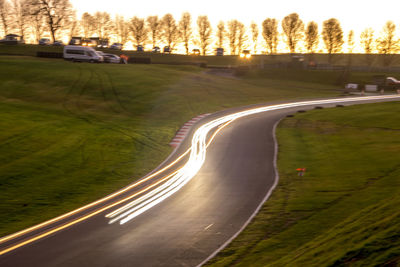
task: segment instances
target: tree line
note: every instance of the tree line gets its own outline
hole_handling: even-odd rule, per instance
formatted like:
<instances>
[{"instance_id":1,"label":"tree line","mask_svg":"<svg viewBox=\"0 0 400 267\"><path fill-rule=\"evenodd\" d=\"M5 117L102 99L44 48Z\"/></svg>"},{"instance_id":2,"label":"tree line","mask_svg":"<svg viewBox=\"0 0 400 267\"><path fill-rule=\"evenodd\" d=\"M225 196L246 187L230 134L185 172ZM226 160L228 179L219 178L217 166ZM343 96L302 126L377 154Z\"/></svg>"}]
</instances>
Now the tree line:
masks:
<instances>
[{"instance_id":1,"label":"tree line","mask_svg":"<svg viewBox=\"0 0 400 267\"><path fill-rule=\"evenodd\" d=\"M189 49L190 44L200 47L203 55L210 51L212 45L223 48L229 48L230 53L234 55L240 53L250 43L254 52L258 52L259 36L264 38L263 47L268 54L276 54L280 42L284 43L290 53L298 53L301 47L311 54L317 52L321 39L325 50L329 55L342 52L352 53L355 45L353 30L345 36L339 21L334 17L323 22L321 32L318 24L312 21L305 24L296 12L284 17L281 22L274 18L267 18L259 25L253 22L248 27L238 20L220 21L214 29L206 15L197 17L194 28L191 13L185 12L178 21L170 13L161 17L153 16L142 18L136 16L128 19L118 15L113 18L106 12L84 13L79 20L69 0L0 0L0 26L4 34L17 33L23 38L27 35L33 36L37 42L46 33L50 33L53 42L63 36L80 36L87 38L95 35L100 38L112 38L121 43L125 43L130 40L137 45L151 44L155 47L162 43L172 48L179 44L183 45L187 54L191 53ZM385 54L394 54L400 50L400 41L395 37L396 26L391 20L384 25L380 37L376 37L373 28L367 28L360 34L360 45L366 54L376 53ZM346 41L348 51L343 51L343 45Z\"/></svg>"}]
</instances>

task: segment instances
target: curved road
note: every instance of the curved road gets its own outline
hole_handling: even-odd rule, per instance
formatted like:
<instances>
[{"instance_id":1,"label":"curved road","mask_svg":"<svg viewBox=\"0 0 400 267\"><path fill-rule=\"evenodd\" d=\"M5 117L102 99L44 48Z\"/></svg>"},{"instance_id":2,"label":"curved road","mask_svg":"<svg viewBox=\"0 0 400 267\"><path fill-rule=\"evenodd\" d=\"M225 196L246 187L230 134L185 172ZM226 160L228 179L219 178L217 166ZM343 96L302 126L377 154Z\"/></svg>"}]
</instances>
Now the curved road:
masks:
<instances>
[{"instance_id":1,"label":"curved road","mask_svg":"<svg viewBox=\"0 0 400 267\"><path fill-rule=\"evenodd\" d=\"M207 154L204 164L197 175L179 191L156 206L123 225L116 223L108 225L108 219L103 216L108 212L101 212L69 227L10 251L0 256L0 266L163 266L195 266L201 263L237 233L263 201L267 193L271 190L276 178L273 162L275 155L274 151L273 126L283 117L300 109L312 109L316 104L307 106L290 108L264 112L236 120L221 130L207 150ZM0 245L0 251L27 238L23 236ZM233 111L226 111L207 116L206 121L208 121ZM189 146L189 140L185 140L177 154ZM398 97L386 101L400 100ZM324 106L336 106L336 103ZM175 158L172 157L166 164Z\"/></svg>"}]
</instances>

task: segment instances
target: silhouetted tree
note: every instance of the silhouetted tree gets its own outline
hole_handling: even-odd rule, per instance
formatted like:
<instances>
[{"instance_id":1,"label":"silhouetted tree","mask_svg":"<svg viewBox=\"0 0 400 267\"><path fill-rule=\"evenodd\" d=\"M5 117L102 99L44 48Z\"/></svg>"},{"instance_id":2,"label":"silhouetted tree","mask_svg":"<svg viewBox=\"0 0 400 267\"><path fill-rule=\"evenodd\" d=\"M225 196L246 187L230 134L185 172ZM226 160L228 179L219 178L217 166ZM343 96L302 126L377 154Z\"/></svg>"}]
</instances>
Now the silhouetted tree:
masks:
<instances>
[{"instance_id":1,"label":"silhouetted tree","mask_svg":"<svg viewBox=\"0 0 400 267\"><path fill-rule=\"evenodd\" d=\"M28 9L28 23L33 34L35 38L36 42L38 42L42 35L44 31L46 23L44 14L41 11L40 6L37 1L38 0L29 0L27 4L24 8Z\"/></svg>"},{"instance_id":2,"label":"silhouetted tree","mask_svg":"<svg viewBox=\"0 0 400 267\"><path fill-rule=\"evenodd\" d=\"M86 12L84 14L83 12L81 19L81 24L80 22L83 32L84 39L85 38L89 38L93 33L95 28L94 26L95 22L94 17L90 14Z\"/></svg>"},{"instance_id":3,"label":"silhouetted tree","mask_svg":"<svg viewBox=\"0 0 400 267\"><path fill-rule=\"evenodd\" d=\"M24 40L25 33L27 29L28 25L29 13L29 8L27 8L28 2L28 0L12 0L12 16L16 26L19 32L19 34Z\"/></svg>"},{"instance_id":4,"label":"silhouetted tree","mask_svg":"<svg viewBox=\"0 0 400 267\"><path fill-rule=\"evenodd\" d=\"M246 40L247 40L246 29L244 24L240 22L238 22L237 29L238 30L237 37L237 43L238 53L242 53L241 52L243 49L243 45Z\"/></svg>"},{"instance_id":5,"label":"silhouetted tree","mask_svg":"<svg viewBox=\"0 0 400 267\"><path fill-rule=\"evenodd\" d=\"M147 23L150 30L152 41L153 47L157 46L157 42L159 41L161 28L162 24L161 20L158 19L158 16L149 16L147 19Z\"/></svg>"},{"instance_id":6,"label":"silhouetted tree","mask_svg":"<svg viewBox=\"0 0 400 267\"><path fill-rule=\"evenodd\" d=\"M283 31L286 36L286 42L289 48L291 53L295 53L298 42L303 38L304 26L303 22L302 21L297 13L292 13L285 17L282 22L282 27Z\"/></svg>"},{"instance_id":7,"label":"silhouetted tree","mask_svg":"<svg viewBox=\"0 0 400 267\"><path fill-rule=\"evenodd\" d=\"M94 17L93 15L94 23L94 27L95 31L100 39L107 38L108 38L113 27L111 17L109 13L105 12L95 12Z\"/></svg>"},{"instance_id":8,"label":"silhouetted tree","mask_svg":"<svg viewBox=\"0 0 400 267\"><path fill-rule=\"evenodd\" d=\"M69 23L68 22L69 39L72 39L73 35L74 36L80 35L80 30L78 20L74 11L71 19Z\"/></svg>"},{"instance_id":9,"label":"silhouetted tree","mask_svg":"<svg viewBox=\"0 0 400 267\"><path fill-rule=\"evenodd\" d=\"M374 43L374 32L372 28L367 28L361 33L360 38L360 42L363 47L365 54L365 59L368 66L371 66L374 58L371 55L372 52L374 48L373 49Z\"/></svg>"},{"instance_id":10,"label":"silhouetted tree","mask_svg":"<svg viewBox=\"0 0 400 267\"><path fill-rule=\"evenodd\" d=\"M127 41L128 40L130 31L129 30L129 23L125 20L123 16L117 15L115 18L114 25L115 33L117 36L119 42L123 44L125 44Z\"/></svg>"},{"instance_id":11,"label":"silhouetted tree","mask_svg":"<svg viewBox=\"0 0 400 267\"><path fill-rule=\"evenodd\" d=\"M186 51L187 56L189 53L189 43L192 33L192 29L191 25L192 21L191 22L191 17L190 13L186 12L184 14L183 12L181 19L179 23L179 31L181 34L182 40L184 44Z\"/></svg>"},{"instance_id":12,"label":"silhouetted tree","mask_svg":"<svg viewBox=\"0 0 400 267\"><path fill-rule=\"evenodd\" d=\"M257 51L257 47L259 32L258 25L256 23L252 22L250 26L252 34L253 48L255 54Z\"/></svg>"},{"instance_id":13,"label":"silhouetted tree","mask_svg":"<svg viewBox=\"0 0 400 267\"><path fill-rule=\"evenodd\" d=\"M171 14L166 14L162 19L162 34L169 47L172 49L179 38L179 30L176 24L175 20Z\"/></svg>"},{"instance_id":14,"label":"silhouetted tree","mask_svg":"<svg viewBox=\"0 0 400 267\"><path fill-rule=\"evenodd\" d=\"M399 40L395 40L395 34L396 26L392 21L388 21L383 28L381 35L381 36L377 41L377 49L379 53L384 55L383 58L383 62L384 66L388 66L392 63L393 57L392 53L393 54L399 51Z\"/></svg>"},{"instance_id":15,"label":"silhouetted tree","mask_svg":"<svg viewBox=\"0 0 400 267\"><path fill-rule=\"evenodd\" d=\"M278 38L278 23L276 19L271 18L267 18L267 19L263 21L262 25L263 31L263 33L262 33L267 45L267 49L269 52L269 54L274 54L277 52Z\"/></svg>"},{"instance_id":16,"label":"silhouetted tree","mask_svg":"<svg viewBox=\"0 0 400 267\"><path fill-rule=\"evenodd\" d=\"M51 34L52 40L55 41L56 39L56 33L63 27L70 22L72 14L73 14L72 10L72 6L69 0L36 0L36 3L32 3L37 6L38 4L40 12L42 12L46 20L46 23Z\"/></svg>"},{"instance_id":17,"label":"silhouetted tree","mask_svg":"<svg viewBox=\"0 0 400 267\"><path fill-rule=\"evenodd\" d=\"M319 39L318 29L318 25L316 22L312 21L308 23L305 33L305 38L306 48L308 53L315 53L316 50L318 45Z\"/></svg>"},{"instance_id":18,"label":"silhouetted tree","mask_svg":"<svg viewBox=\"0 0 400 267\"><path fill-rule=\"evenodd\" d=\"M209 21L207 16L199 16L197 20L198 30L199 34L199 38L203 56L206 54L207 47L208 47L210 43L212 28L211 30L211 25Z\"/></svg>"},{"instance_id":19,"label":"silhouetted tree","mask_svg":"<svg viewBox=\"0 0 400 267\"><path fill-rule=\"evenodd\" d=\"M223 21L220 21L217 26L217 32L218 46L219 48L223 48L223 45L225 37L225 25Z\"/></svg>"},{"instance_id":20,"label":"silhouetted tree","mask_svg":"<svg viewBox=\"0 0 400 267\"><path fill-rule=\"evenodd\" d=\"M353 53L355 43L354 38L354 32L355 31L351 30L348 35L347 43L348 49L348 53Z\"/></svg>"},{"instance_id":21,"label":"silhouetted tree","mask_svg":"<svg viewBox=\"0 0 400 267\"><path fill-rule=\"evenodd\" d=\"M4 34L7 35L12 22L11 14L10 9L10 5L8 1L6 0L0 0L0 19L1 25L3 29Z\"/></svg>"},{"instance_id":22,"label":"silhouetted tree","mask_svg":"<svg viewBox=\"0 0 400 267\"><path fill-rule=\"evenodd\" d=\"M231 55L235 55L236 54L237 42L238 24L240 23L236 20L232 20L228 22L228 33L229 43L230 47Z\"/></svg>"},{"instance_id":23,"label":"silhouetted tree","mask_svg":"<svg viewBox=\"0 0 400 267\"><path fill-rule=\"evenodd\" d=\"M342 50L342 46L344 42L343 39L343 32L341 28L340 24L338 20L334 18L329 19L323 22L323 29L322 34L325 45L329 55L329 61L331 64L332 60L332 54L340 52Z\"/></svg>"},{"instance_id":24,"label":"silhouetted tree","mask_svg":"<svg viewBox=\"0 0 400 267\"><path fill-rule=\"evenodd\" d=\"M130 20L130 24L129 27L133 37L136 43L136 45L144 45L144 44L147 39L148 31L145 25L145 20L141 18L139 18L135 16Z\"/></svg>"}]
</instances>

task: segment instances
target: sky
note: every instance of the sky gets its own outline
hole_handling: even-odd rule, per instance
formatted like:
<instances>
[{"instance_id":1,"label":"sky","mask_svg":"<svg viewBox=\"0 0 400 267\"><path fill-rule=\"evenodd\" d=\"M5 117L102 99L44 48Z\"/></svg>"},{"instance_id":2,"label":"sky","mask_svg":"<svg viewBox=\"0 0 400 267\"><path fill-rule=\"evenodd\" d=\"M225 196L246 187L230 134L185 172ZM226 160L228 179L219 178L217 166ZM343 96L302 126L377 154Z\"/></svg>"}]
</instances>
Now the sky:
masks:
<instances>
[{"instance_id":1,"label":"sky","mask_svg":"<svg viewBox=\"0 0 400 267\"><path fill-rule=\"evenodd\" d=\"M372 27L378 34L386 22L391 19L400 29L400 0L336 0L332 1L320 0L280 0L276 1L264 0L199 0L195 1L189 0L184 1L176 0L153 0L149 1L121 0L70 0L76 10L79 17L85 12L93 13L97 11L105 11L113 15L119 14L127 18L135 16L145 18L150 15L155 15L162 16L169 12L176 18L174 19L179 20L183 12L188 11L195 20L200 15L206 15L209 17L211 24L215 28L219 21L228 21L232 19L237 19L247 25L253 21L260 25L265 18L276 18L279 22L287 15L294 12L298 13L303 22L306 24L310 21L315 21L318 23L321 31L323 21L333 17L339 20L343 29L345 37L350 30L354 30L356 38L366 27Z\"/></svg>"}]
</instances>

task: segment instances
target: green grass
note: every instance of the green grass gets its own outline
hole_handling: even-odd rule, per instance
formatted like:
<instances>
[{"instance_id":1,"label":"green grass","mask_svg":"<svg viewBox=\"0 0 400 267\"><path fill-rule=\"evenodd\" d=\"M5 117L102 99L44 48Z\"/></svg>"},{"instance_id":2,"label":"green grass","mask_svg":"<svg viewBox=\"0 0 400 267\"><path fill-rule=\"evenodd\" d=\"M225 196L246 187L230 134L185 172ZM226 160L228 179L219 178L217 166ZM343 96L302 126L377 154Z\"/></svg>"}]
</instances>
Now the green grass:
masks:
<instances>
[{"instance_id":1,"label":"green grass","mask_svg":"<svg viewBox=\"0 0 400 267\"><path fill-rule=\"evenodd\" d=\"M243 61L238 58L238 56L232 56L227 53L224 57L211 55L205 56L191 56L183 55L146 52L126 51L121 51L110 49L97 49L109 53L119 54L123 53L131 57L150 57L152 62L156 64L172 64L205 63L210 66L233 66L243 64ZM8 45L0 44L0 55L13 55L36 56L37 51L50 52L62 52L64 48L55 46L23 45ZM291 62L292 58L290 54L280 54L276 55L256 55L251 58L250 63L256 65L261 63L268 64ZM314 55L305 54L305 60L306 62L312 57L314 61L320 64L328 64L329 60L329 54L312 54ZM351 61L353 66L367 66L367 56L364 54L351 54ZM332 58L332 64L337 65L347 66L349 61L349 54L335 54ZM374 54L368 56L371 61L371 66L376 67L382 67L383 63L384 55ZM400 55L394 53L391 66L400 66ZM249 62L245 60L246 64Z\"/></svg>"},{"instance_id":2,"label":"green grass","mask_svg":"<svg viewBox=\"0 0 400 267\"><path fill-rule=\"evenodd\" d=\"M236 106L288 99L297 99L334 96L340 93L335 85L286 80L282 82L261 77L223 77L206 73L203 69L192 66L89 64L66 62L62 60L15 56L0 56L0 63L0 176L0 237L64 213L103 196L134 181L150 171L165 159L172 150L168 144L176 132L184 122L197 115Z\"/></svg>"},{"instance_id":3,"label":"green grass","mask_svg":"<svg viewBox=\"0 0 400 267\"><path fill-rule=\"evenodd\" d=\"M215 258L210 262L210 266L379 266L386 264L397 266L400 262L400 165L399 159L400 145L400 106L398 102L362 105L311 111L303 114L297 114L292 118L286 118L280 124L277 131L279 146L278 162L280 181L271 197L245 231ZM304 177L297 176L296 169L300 167L306 167L307 171Z\"/></svg>"}]
</instances>

